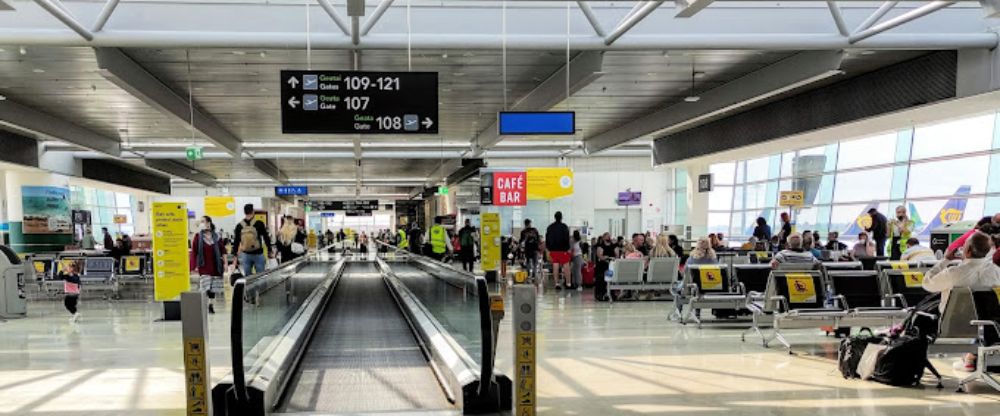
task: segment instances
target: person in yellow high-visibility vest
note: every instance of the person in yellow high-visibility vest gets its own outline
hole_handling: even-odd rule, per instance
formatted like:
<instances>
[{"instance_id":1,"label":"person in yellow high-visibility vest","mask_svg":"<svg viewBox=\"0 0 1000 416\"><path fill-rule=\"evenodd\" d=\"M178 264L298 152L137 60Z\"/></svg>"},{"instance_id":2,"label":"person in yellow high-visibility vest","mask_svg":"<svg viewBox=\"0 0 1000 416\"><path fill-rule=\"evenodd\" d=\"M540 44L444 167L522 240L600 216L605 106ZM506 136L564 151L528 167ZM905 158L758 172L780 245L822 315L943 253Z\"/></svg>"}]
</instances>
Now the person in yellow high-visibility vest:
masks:
<instances>
[{"instance_id":1,"label":"person in yellow high-visibility vest","mask_svg":"<svg viewBox=\"0 0 1000 416\"><path fill-rule=\"evenodd\" d=\"M404 250L408 249L409 245L408 238L407 240L407 235L403 227L400 227L398 231L398 239L397 248Z\"/></svg>"},{"instance_id":2,"label":"person in yellow high-visibility vest","mask_svg":"<svg viewBox=\"0 0 1000 416\"><path fill-rule=\"evenodd\" d=\"M437 260L443 260L446 254L452 250L451 243L446 230L441 224L443 222L439 216L435 220L435 224L429 229L429 238L431 246L431 253L425 253L430 257Z\"/></svg>"}]
</instances>

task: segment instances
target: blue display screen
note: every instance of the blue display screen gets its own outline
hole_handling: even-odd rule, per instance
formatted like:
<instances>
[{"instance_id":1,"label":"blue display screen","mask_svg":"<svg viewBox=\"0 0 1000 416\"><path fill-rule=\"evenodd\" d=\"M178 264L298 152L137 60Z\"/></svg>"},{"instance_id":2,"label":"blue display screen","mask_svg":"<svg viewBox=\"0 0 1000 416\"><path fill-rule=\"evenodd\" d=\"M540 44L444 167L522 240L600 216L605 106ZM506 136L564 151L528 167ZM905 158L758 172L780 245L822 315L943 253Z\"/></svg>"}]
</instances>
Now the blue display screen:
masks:
<instances>
[{"instance_id":1,"label":"blue display screen","mask_svg":"<svg viewBox=\"0 0 1000 416\"><path fill-rule=\"evenodd\" d=\"M499 135L571 135L575 133L575 112L500 112L498 117Z\"/></svg>"},{"instance_id":2,"label":"blue display screen","mask_svg":"<svg viewBox=\"0 0 1000 416\"><path fill-rule=\"evenodd\" d=\"M275 196L303 196L308 195L308 186L276 186L275 189Z\"/></svg>"}]
</instances>

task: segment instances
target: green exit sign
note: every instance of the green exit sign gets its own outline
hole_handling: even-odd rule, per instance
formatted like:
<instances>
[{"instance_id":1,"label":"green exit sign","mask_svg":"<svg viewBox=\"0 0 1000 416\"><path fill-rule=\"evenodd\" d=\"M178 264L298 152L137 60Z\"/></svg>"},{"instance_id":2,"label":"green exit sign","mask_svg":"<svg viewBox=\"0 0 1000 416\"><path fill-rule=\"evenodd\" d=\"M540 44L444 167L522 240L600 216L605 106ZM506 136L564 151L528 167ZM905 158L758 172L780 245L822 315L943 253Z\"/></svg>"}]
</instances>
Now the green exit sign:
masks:
<instances>
[{"instance_id":1,"label":"green exit sign","mask_svg":"<svg viewBox=\"0 0 1000 416\"><path fill-rule=\"evenodd\" d=\"M439 186L438 189L438 194L441 195L448 195L449 191L449 190L447 187L443 186Z\"/></svg>"},{"instance_id":2,"label":"green exit sign","mask_svg":"<svg viewBox=\"0 0 1000 416\"><path fill-rule=\"evenodd\" d=\"M186 148L186 156L187 160L192 161L200 160L204 158L203 152L203 148L199 146L190 146Z\"/></svg>"}]
</instances>

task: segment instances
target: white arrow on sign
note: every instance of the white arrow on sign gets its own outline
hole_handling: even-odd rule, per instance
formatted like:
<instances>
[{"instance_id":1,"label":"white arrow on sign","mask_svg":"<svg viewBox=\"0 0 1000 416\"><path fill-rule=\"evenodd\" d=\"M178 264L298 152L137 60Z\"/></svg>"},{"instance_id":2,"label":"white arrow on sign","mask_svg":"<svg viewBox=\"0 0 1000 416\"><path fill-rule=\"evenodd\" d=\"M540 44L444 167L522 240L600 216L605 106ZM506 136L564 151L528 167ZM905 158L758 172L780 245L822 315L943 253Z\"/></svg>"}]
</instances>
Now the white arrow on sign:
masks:
<instances>
[{"instance_id":1,"label":"white arrow on sign","mask_svg":"<svg viewBox=\"0 0 1000 416\"><path fill-rule=\"evenodd\" d=\"M290 106L291 108L295 109L300 102L295 98L297 97L291 97L287 102Z\"/></svg>"},{"instance_id":2,"label":"white arrow on sign","mask_svg":"<svg viewBox=\"0 0 1000 416\"><path fill-rule=\"evenodd\" d=\"M422 123L422 125L429 130L434 123L429 117L425 117L425 118Z\"/></svg>"},{"instance_id":3,"label":"white arrow on sign","mask_svg":"<svg viewBox=\"0 0 1000 416\"><path fill-rule=\"evenodd\" d=\"M298 79L297 78L293 76L294 77L290 77L287 82L293 89L296 88L299 83Z\"/></svg>"}]
</instances>

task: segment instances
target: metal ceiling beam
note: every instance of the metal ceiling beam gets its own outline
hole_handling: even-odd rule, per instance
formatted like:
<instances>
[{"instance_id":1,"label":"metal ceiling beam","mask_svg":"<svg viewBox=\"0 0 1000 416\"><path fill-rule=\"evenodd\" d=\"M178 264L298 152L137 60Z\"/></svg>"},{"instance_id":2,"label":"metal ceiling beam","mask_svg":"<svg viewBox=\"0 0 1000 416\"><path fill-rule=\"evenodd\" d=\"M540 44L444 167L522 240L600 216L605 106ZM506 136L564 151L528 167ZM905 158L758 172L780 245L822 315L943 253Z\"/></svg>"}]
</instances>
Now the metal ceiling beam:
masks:
<instances>
[{"instance_id":1,"label":"metal ceiling beam","mask_svg":"<svg viewBox=\"0 0 1000 416\"><path fill-rule=\"evenodd\" d=\"M870 15L856 28L854 32L859 32L867 29L879 20L900 2L898 1L886 1L877 9Z\"/></svg>"},{"instance_id":2,"label":"metal ceiling beam","mask_svg":"<svg viewBox=\"0 0 1000 416\"><path fill-rule=\"evenodd\" d=\"M604 40L605 45L611 45L622 36L651 13L665 1L659 0L646 3L639 10L622 21Z\"/></svg>"},{"instance_id":3,"label":"metal ceiling beam","mask_svg":"<svg viewBox=\"0 0 1000 416\"><path fill-rule=\"evenodd\" d=\"M360 36L366 36L371 30L379 20L388 8L393 4L394 0L382 0L378 5L371 16L367 18L361 30Z\"/></svg>"},{"instance_id":4,"label":"metal ceiling beam","mask_svg":"<svg viewBox=\"0 0 1000 416\"><path fill-rule=\"evenodd\" d=\"M1000 17L1000 0L979 0L980 3L986 17L993 18Z\"/></svg>"},{"instance_id":5,"label":"metal ceiling beam","mask_svg":"<svg viewBox=\"0 0 1000 416\"><path fill-rule=\"evenodd\" d=\"M277 182L282 184L286 184L289 182L286 174L280 170L274 162L264 159L252 159L252 163L256 169L265 175L273 179Z\"/></svg>"},{"instance_id":6,"label":"metal ceiling beam","mask_svg":"<svg viewBox=\"0 0 1000 416\"><path fill-rule=\"evenodd\" d=\"M147 104L185 124L191 126L220 148L235 157L241 157L242 145L240 140L217 121L189 101L188 97L180 95L118 48L95 48L99 72L102 76ZM193 110L189 109L189 104L194 106Z\"/></svg>"},{"instance_id":7,"label":"metal ceiling beam","mask_svg":"<svg viewBox=\"0 0 1000 416\"><path fill-rule=\"evenodd\" d=\"M839 34L843 36L849 36L850 34L847 28L840 9L836 2L831 0L827 0L826 2L836 26Z\"/></svg>"},{"instance_id":8,"label":"metal ceiling beam","mask_svg":"<svg viewBox=\"0 0 1000 416\"><path fill-rule=\"evenodd\" d=\"M593 154L641 137L687 129L744 108L750 105L840 73L840 65L843 59L843 51L813 51L800 53L700 94L701 100L692 103L686 102L675 103L633 120L621 122L617 127L583 140L587 154Z\"/></svg>"},{"instance_id":9,"label":"metal ceiling beam","mask_svg":"<svg viewBox=\"0 0 1000 416\"><path fill-rule=\"evenodd\" d=\"M674 0L678 11L675 16L678 18L688 18L693 16L715 1L713 0Z\"/></svg>"},{"instance_id":10,"label":"metal ceiling beam","mask_svg":"<svg viewBox=\"0 0 1000 416\"><path fill-rule=\"evenodd\" d=\"M37 4L59 20L82 37L88 41L93 40L94 35L87 29L58 2L58 0L34 0L36 4Z\"/></svg>"},{"instance_id":11,"label":"metal ceiling beam","mask_svg":"<svg viewBox=\"0 0 1000 416\"><path fill-rule=\"evenodd\" d=\"M568 64L569 72L569 91L566 90L567 84L566 79L567 69L566 65L555 71L546 79L513 105L509 110L516 111L547 111L581 89L592 83L603 75L603 53L592 51L578 53ZM484 151L494 146L501 139L496 121L480 132L472 141L474 150L471 157L478 157Z\"/></svg>"},{"instance_id":12,"label":"metal ceiling beam","mask_svg":"<svg viewBox=\"0 0 1000 416\"><path fill-rule=\"evenodd\" d=\"M17 103L9 99L0 100L0 122L9 124L15 127L47 136L118 158L121 154L120 141L107 137L81 126L71 123L61 116L51 115Z\"/></svg>"},{"instance_id":13,"label":"metal ceiling beam","mask_svg":"<svg viewBox=\"0 0 1000 416\"><path fill-rule=\"evenodd\" d=\"M865 30L852 34L849 38L850 43L855 43L914 20L918 19L939 10L953 5L957 1L933 1L929 3L898 16L881 23L876 24Z\"/></svg>"},{"instance_id":14,"label":"metal ceiling beam","mask_svg":"<svg viewBox=\"0 0 1000 416\"><path fill-rule=\"evenodd\" d=\"M118 5L120 0L108 0L97 19L95 23L93 28L93 32L100 32L104 27Z\"/></svg>"},{"instance_id":15,"label":"metal ceiling beam","mask_svg":"<svg viewBox=\"0 0 1000 416\"><path fill-rule=\"evenodd\" d=\"M585 1L579 0L581 1L577 1L578 6L583 13L594 30L595 34L601 37L605 37L606 35L597 17L588 3Z\"/></svg>"},{"instance_id":16,"label":"metal ceiling beam","mask_svg":"<svg viewBox=\"0 0 1000 416\"><path fill-rule=\"evenodd\" d=\"M316 0L319 2L319 6L323 8L323 9L330 17L340 30L342 32L346 35L351 35L351 30L347 28L347 23L337 10L333 8L333 4L330 3L330 0Z\"/></svg>"},{"instance_id":17,"label":"metal ceiling beam","mask_svg":"<svg viewBox=\"0 0 1000 416\"><path fill-rule=\"evenodd\" d=\"M217 183L217 178L209 174L194 168L185 163L174 160L164 159L146 159L144 163L147 167L173 176L201 184L207 187L214 187Z\"/></svg>"}]
</instances>

